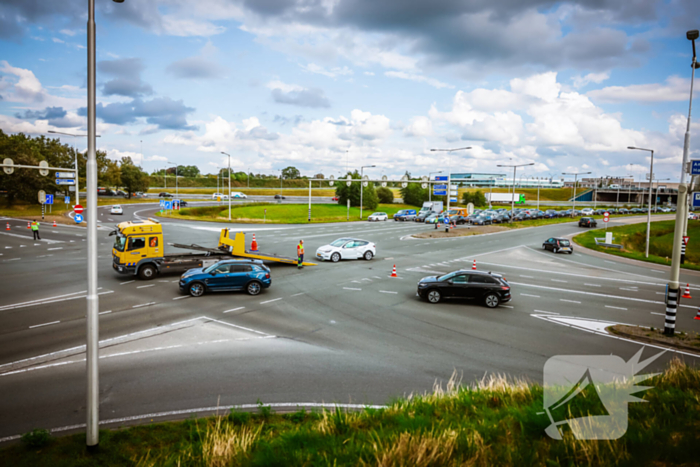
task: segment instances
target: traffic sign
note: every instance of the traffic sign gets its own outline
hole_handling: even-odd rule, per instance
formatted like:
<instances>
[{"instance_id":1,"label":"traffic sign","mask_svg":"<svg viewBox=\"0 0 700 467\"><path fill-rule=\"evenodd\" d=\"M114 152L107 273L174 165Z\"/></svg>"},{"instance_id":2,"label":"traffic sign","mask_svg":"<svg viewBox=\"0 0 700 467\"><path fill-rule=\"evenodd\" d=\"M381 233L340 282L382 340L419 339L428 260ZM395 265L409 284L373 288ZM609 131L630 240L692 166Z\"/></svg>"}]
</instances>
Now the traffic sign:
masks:
<instances>
[{"instance_id":1,"label":"traffic sign","mask_svg":"<svg viewBox=\"0 0 700 467\"><path fill-rule=\"evenodd\" d=\"M692 195L692 206L695 207L700 207L700 192L693 192Z\"/></svg>"},{"instance_id":2,"label":"traffic sign","mask_svg":"<svg viewBox=\"0 0 700 467\"><path fill-rule=\"evenodd\" d=\"M78 223L82 223L83 221L83 216L79 214L76 214L74 217L75 222Z\"/></svg>"},{"instance_id":3,"label":"traffic sign","mask_svg":"<svg viewBox=\"0 0 700 467\"><path fill-rule=\"evenodd\" d=\"M446 190L434 190L433 193L433 195L439 196L443 196L447 194Z\"/></svg>"},{"instance_id":4,"label":"traffic sign","mask_svg":"<svg viewBox=\"0 0 700 467\"><path fill-rule=\"evenodd\" d=\"M75 205L74 208L74 212L77 214L82 214L84 210L83 206L81 205Z\"/></svg>"},{"instance_id":5,"label":"traffic sign","mask_svg":"<svg viewBox=\"0 0 700 467\"><path fill-rule=\"evenodd\" d=\"M445 190L447 189L447 185L443 184L436 184L432 187L435 189L440 190Z\"/></svg>"},{"instance_id":6,"label":"traffic sign","mask_svg":"<svg viewBox=\"0 0 700 467\"><path fill-rule=\"evenodd\" d=\"M689 236L683 236L683 242L687 247L689 240Z\"/></svg>"},{"instance_id":7,"label":"traffic sign","mask_svg":"<svg viewBox=\"0 0 700 467\"><path fill-rule=\"evenodd\" d=\"M13 164L13 160L10 158L6 158L3 160L3 164L7 166L7 165L12 166ZM13 167L3 167L5 173L8 174L8 175L13 173L14 169Z\"/></svg>"},{"instance_id":8,"label":"traffic sign","mask_svg":"<svg viewBox=\"0 0 700 467\"><path fill-rule=\"evenodd\" d=\"M167 210L171 210L172 208L172 201L164 201L164 209Z\"/></svg>"},{"instance_id":9,"label":"traffic sign","mask_svg":"<svg viewBox=\"0 0 700 467\"><path fill-rule=\"evenodd\" d=\"M610 220L608 216L604 216L603 221L605 223L609 222L609 220Z\"/></svg>"},{"instance_id":10,"label":"traffic sign","mask_svg":"<svg viewBox=\"0 0 700 467\"><path fill-rule=\"evenodd\" d=\"M44 190L40 190L38 193L38 200L40 204L44 204L46 201L46 194Z\"/></svg>"},{"instance_id":11,"label":"traffic sign","mask_svg":"<svg viewBox=\"0 0 700 467\"><path fill-rule=\"evenodd\" d=\"M450 201L451 202L457 202L458 200L456 197L452 198L451 196Z\"/></svg>"},{"instance_id":12,"label":"traffic sign","mask_svg":"<svg viewBox=\"0 0 700 467\"><path fill-rule=\"evenodd\" d=\"M48 169L49 165L47 161L41 161L39 164L40 168L39 171L42 176L44 176L48 175L49 171Z\"/></svg>"},{"instance_id":13,"label":"traffic sign","mask_svg":"<svg viewBox=\"0 0 700 467\"><path fill-rule=\"evenodd\" d=\"M70 198L69 196L65 196L64 201L65 204L69 204L70 202Z\"/></svg>"},{"instance_id":14,"label":"traffic sign","mask_svg":"<svg viewBox=\"0 0 700 467\"><path fill-rule=\"evenodd\" d=\"M467 206L467 211L468 215L472 215L474 211L474 204L472 203L468 203Z\"/></svg>"},{"instance_id":15,"label":"traffic sign","mask_svg":"<svg viewBox=\"0 0 700 467\"><path fill-rule=\"evenodd\" d=\"M55 182L58 185L75 185L75 179L56 179Z\"/></svg>"},{"instance_id":16,"label":"traffic sign","mask_svg":"<svg viewBox=\"0 0 700 467\"><path fill-rule=\"evenodd\" d=\"M56 174L56 178L75 178L75 174L72 172L57 172Z\"/></svg>"},{"instance_id":17,"label":"traffic sign","mask_svg":"<svg viewBox=\"0 0 700 467\"><path fill-rule=\"evenodd\" d=\"M446 176L435 176L435 181L447 181L448 179L448 177Z\"/></svg>"},{"instance_id":18,"label":"traffic sign","mask_svg":"<svg viewBox=\"0 0 700 467\"><path fill-rule=\"evenodd\" d=\"M700 175L700 160L691 160L691 175Z\"/></svg>"},{"instance_id":19,"label":"traffic sign","mask_svg":"<svg viewBox=\"0 0 700 467\"><path fill-rule=\"evenodd\" d=\"M50 205L54 204L54 195L50 194L46 194L48 195L45 195L45 204L49 204Z\"/></svg>"}]
</instances>

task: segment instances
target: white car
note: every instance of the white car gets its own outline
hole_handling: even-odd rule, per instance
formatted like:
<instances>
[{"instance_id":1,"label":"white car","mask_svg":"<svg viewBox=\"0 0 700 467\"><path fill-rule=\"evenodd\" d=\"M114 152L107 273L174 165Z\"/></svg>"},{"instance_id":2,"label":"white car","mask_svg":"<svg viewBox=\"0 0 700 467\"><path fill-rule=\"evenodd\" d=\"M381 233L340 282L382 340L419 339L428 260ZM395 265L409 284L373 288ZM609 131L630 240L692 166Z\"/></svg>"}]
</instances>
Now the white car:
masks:
<instances>
[{"instance_id":1,"label":"white car","mask_svg":"<svg viewBox=\"0 0 700 467\"><path fill-rule=\"evenodd\" d=\"M688 213L688 219L693 220L694 220L698 219L698 215L694 213Z\"/></svg>"},{"instance_id":2,"label":"white car","mask_svg":"<svg viewBox=\"0 0 700 467\"><path fill-rule=\"evenodd\" d=\"M594 210L591 208L585 208L581 210L581 213L585 215L592 215L594 214Z\"/></svg>"},{"instance_id":3,"label":"white car","mask_svg":"<svg viewBox=\"0 0 700 467\"><path fill-rule=\"evenodd\" d=\"M110 214L116 214L123 215L123 208L119 205L113 205L110 210Z\"/></svg>"},{"instance_id":4,"label":"white car","mask_svg":"<svg viewBox=\"0 0 700 467\"><path fill-rule=\"evenodd\" d=\"M381 212L375 212L368 217L368 221L372 222L373 221L387 221L388 217L387 213Z\"/></svg>"},{"instance_id":5,"label":"white car","mask_svg":"<svg viewBox=\"0 0 700 467\"><path fill-rule=\"evenodd\" d=\"M365 240L349 238L340 238L329 244L318 248L316 253L316 257L321 260L329 260L336 263L342 259L360 259L371 260L376 254L376 247L374 243Z\"/></svg>"},{"instance_id":6,"label":"white car","mask_svg":"<svg viewBox=\"0 0 700 467\"><path fill-rule=\"evenodd\" d=\"M247 195L243 193L239 192L232 192L231 194L231 198L233 199L235 198L246 199L247 197Z\"/></svg>"},{"instance_id":7,"label":"white car","mask_svg":"<svg viewBox=\"0 0 700 467\"><path fill-rule=\"evenodd\" d=\"M222 200L227 200L229 196L221 193L215 193L212 195L212 199L215 200L216 200L220 198Z\"/></svg>"}]
</instances>

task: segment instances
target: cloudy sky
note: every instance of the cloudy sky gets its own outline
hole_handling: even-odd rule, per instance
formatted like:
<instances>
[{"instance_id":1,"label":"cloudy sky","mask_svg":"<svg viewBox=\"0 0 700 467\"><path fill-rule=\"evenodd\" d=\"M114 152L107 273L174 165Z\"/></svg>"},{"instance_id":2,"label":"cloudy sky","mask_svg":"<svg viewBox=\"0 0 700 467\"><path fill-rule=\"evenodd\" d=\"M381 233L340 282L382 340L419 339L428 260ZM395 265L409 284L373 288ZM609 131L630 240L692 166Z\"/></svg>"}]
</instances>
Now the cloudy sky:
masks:
<instances>
[{"instance_id":1,"label":"cloudy sky","mask_svg":"<svg viewBox=\"0 0 700 467\"><path fill-rule=\"evenodd\" d=\"M113 159L128 155L149 171L164 167L167 162L198 166L205 174L227 164L220 151L230 152L234 169L269 173L292 164L306 174L338 175L347 168L376 164L370 175L400 176L406 169L416 176L437 170L498 172L497 163L536 163L524 175L560 177L562 171L593 172L593 176L647 174L649 161L645 153L624 149L631 145L656 149L655 175L678 180L688 104L692 50L684 32L700 27L700 1L696 0L216 0L127 0L122 4L97 0L98 143ZM86 98L86 0L0 0L0 128L7 133L47 134L48 130L85 132ZM472 145L473 150L448 155L430 152L430 148L452 148ZM64 138L84 150L85 140ZM694 124L696 147L700 124Z\"/></svg>"}]
</instances>

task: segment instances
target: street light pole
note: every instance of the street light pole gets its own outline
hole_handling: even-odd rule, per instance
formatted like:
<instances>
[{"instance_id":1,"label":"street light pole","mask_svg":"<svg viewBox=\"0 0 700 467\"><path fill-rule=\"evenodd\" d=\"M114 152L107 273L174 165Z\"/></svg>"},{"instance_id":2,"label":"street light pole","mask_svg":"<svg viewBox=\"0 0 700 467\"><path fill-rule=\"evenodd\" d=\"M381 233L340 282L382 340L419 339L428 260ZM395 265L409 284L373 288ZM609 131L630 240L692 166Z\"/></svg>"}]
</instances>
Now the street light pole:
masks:
<instances>
[{"instance_id":1,"label":"street light pole","mask_svg":"<svg viewBox=\"0 0 700 467\"><path fill-rule=\"evenodd\" d=\"M231 221L231 175L230 158L230 154L226 153L222 151L221 153L228 156L228 189L229 193L228 193L229 215L229 221Z\"/></svg>"},{"instance_id":2,"label":"street light pole","mask_svg":"<svg viewBox=\"0 0 700 467\"><path fill-rule=\"evenodd\" d=\"M449 154L452 152L462 150L471 150L473 147L462 147L464 148L440 149L430 149L430 151L440 151L448 153L448 168L447 201L447 206L446 210L448 213L450 209L451 191L451 166Z\"/></svg>"},{"instance_id":3,"label":"street light pole","mask_svg":"<svg viewBox=\"0 0 700 467\"><path fill-rule=\"evenodd\" d=\"M74 147L75 153L75 204L78 205L80 204L79 199L79 174L78 155L79 151ZM48 133L61 135L73 137L86 137L89 135L79 134L81 135L62 132L51 130L49 130ZM100 135L95 135L95 137L100 137Z\"/></svg>"},{"instance_id":4,"label":"street light pole","mask_svg":"<svg viewBox=\"0 0 700 467\"><path fill-rule=\"evenodd\" d=\"M433 190L433 186L431 184L429 187L429 202L431 202L431 195ZM435 172L429 172L429 180L430 182L431 175L441 173L444 171L437 171Z\"/></svg>"},{"instance_id":5,"label":"street light pole","mask_svg":"<svg viewBox=\"0 0 700 467\"><path fill-rule=\"evenodd\" d=\"M649 254L650 233L651 213L653 178L653 170L654 150L635 147L630 146L626 149L635 150L649 151L651 154L650 166L649 183L649 193L647 219L646 244L645 249L645 258L648 258Z\"/></svg>"},{"instance_id":6,"label":"street light pole","mask_svg":"<svg viewBox=\"0 0 700 467\"><path fill-rule=\"evenodd\" d=\"M368 166L361 166L361 170L360 189L361 194L360 211L360 220L364 219L363 218L363 187L363 169L366 168L376 167L376 165L372 165Z\"/></svg>"},{"instance_id":7,"label":"street light pole","mask_svg":"<svg viewBox=\"0 0 700 467\"><path fill-rule=\"evenodd\" d=\"M562 173L562 175L573 175L575 176L574 189L573 202L572 217L576 216L575 215L575 205L576 201L577 185L577 177L579 174L583 175L587 174L591 174L593 172L577 173Z\"/></svg>"},{"instance_id":8,"label":"street light pole","mask_svg":"<svg viewBox=\"0 0 700 467\"><path fill-rule=\"evenodd\" d=\"M513 167L513 178L512 189L513 191L511 197L511 213L509 221L511 223L513 222L514 212L514 201L515 189L516 171L518 167L533 166L535 162L526 164L501 165L497 165L497 167L501 167L508 168Z\"/></svg>"}]
</instances>

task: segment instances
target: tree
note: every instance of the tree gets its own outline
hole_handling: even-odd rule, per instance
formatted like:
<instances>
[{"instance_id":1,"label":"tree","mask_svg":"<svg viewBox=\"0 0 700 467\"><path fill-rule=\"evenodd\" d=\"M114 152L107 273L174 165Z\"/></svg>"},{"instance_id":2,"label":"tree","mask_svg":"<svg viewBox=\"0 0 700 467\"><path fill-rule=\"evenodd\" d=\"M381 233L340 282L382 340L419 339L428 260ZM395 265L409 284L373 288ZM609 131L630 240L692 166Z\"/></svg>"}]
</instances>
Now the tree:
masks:
<instances>
[{"instance_id":1,"label":"tree","mask_svg":"<svg viewBox=\"0 0 700 467\"><path fill-rule=\"evenodd\" d=\"M344 180L339 180L336 190L336 195L338 198L338 204L342 205L346 205L349 198L351 206L360 206L360 191L361 183L359 182L360 176L359 172L355 171L344 176L343 179L350 175L352 179L357 181L352 183L349 188ZM371 209L375 209L378 205L379 202L375 188L372 183L368 183L367 187L362 188L362 199L364 207Z\"/></svg>"},{"instance_id":2,"label":"tree","mask_svg":"<svg viewBox=\"0 0 700 467\"><path fill-rule=\"evenodd\" d=\"M488 204L485 196L479 189L474 192L467 191L463 193L462 202L463 204L467 204L472 203L476 208L484 207Z\"/></svg>"},{"instance_id":3,"label":"tree","mask_svg":"<svg viewBox=\"0 0 700 467\"><path fill-rule=\"evenodd\" d=\"M394 196L393 191L385 187L381 187L376 190L379 202L383 204L392 204L394 200Z\"/></svg>"},{"instance_id":4,"label":"tree","mask_svg":"<svg viewBox=\"0 0 700 467\"><path fill-rule=\"evenodd\" d=\"M127 189L129 199L132 193L138 191L147 191L149 187L150 181L149 175L138 166L134 165L130 157L123 157L121 161L121 185Z\"/></svg>"},{"instance_id":5,"label":"tree","mask_svg":"<svg viewBox=\"0 0 700 467\"><path fill-rule=\"evenodd\" d=\"M429 197L428 190L421 188L420 184L416 182L408 183L407 187L400 190L404 203L409 205L416 206L422 206L425 201L428 201Z\"/></svg>"},{"instance_id":6,"label":"tree","mask_svg":"<svg viewBox=\"0 0 700 467\"><path fill-rule=\"evenodd\" d=\"M180 176L194 178L198 177L200 173L199 168L195 165L183 166L185 165L177 165L177 175Z\"/></svg>"},{"instance_id":7,"label":"tree","mask_svg":"<svg viewBox=\"0 0 700 467\"><path fill-rule=\"evenodd\" d=\"M292 166L290 166L282 170L282 175L284 179L297 179L301 178L301 176L300 171L296 168Z\"/></svg>"}]
</instances>

